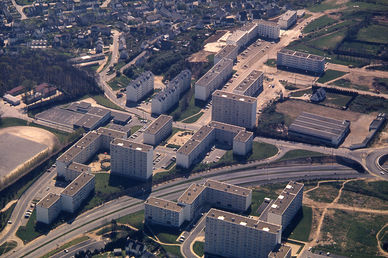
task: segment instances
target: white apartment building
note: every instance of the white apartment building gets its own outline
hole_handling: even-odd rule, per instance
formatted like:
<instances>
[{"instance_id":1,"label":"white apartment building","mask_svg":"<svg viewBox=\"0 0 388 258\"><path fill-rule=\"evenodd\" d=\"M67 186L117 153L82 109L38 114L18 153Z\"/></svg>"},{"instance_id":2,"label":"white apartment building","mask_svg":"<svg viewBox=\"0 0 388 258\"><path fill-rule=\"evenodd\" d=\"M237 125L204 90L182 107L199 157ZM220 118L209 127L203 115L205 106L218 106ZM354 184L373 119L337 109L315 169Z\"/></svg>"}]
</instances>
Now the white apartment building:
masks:
<instances>
[{"instance_id":1,"label":"white apartment building","mask_svg":"<svg viewBox=\"0 0 388 258\"><path fill-rule=\"evenodd\" d=\"M255 39L258 35L258 24L254 22L250 22L245 24L238 30L245 31L247 34L247 42L250 42Z\"/></svg>"},{"instance_id":2,"label":"white apartment building","mask_svg":"<svg viewBox=\"0 0 388 258\"><path fill-rule=\"evenodd\" d=\"M248 35L247 31L237 30L236 30L227 38L226 43L229 45L235 45L240 49L244 47L248 42Z\"/></svg>"},{"instance_id":3,"label":"white apartment building","mask_svg":"<svg viewBox=\"0 0 388 258\"><path fill-rule=\"evenodd\" d=\"M231 59L234 63L237 59L238 51L239 49L237 45L235 45L229 44L231 45L227 45L220 50L214 57L214 65L216 64L224 58Z\"/></svg>"},{"instance_id":4,"label":"white apartment building","mask_svg":"<svg viewBox=\"0 0 388 258\"><path fill-rule=\"evenodd\" d=\"M310 54L291 50L285 49L283 48L282 50L278 51L277 56L277 66L281 68L292 68L300 70L306 72L312 72L318 74L322 74L325 70L325 57Z\"/></svg>"},{"instance_id":5,"label":"white apartment building","mask_svg":"<svg viewBox=\"0 0 388 258\"><path fill-rule=\"evenodd\" d=\"M212 120L239 126L249 129L253 129L256 124L256 119L257 99L252 97L241 95L236 94L228 92L218 90L213 93L212 98L213 102L212 109Z\"/></svg>"},{"instance_id":6,"label":"white apartment building","mask_svg":"<svg viewBox=\"0 0 388 258\"><path fill-rule=\"evenodd\" d=\"M282 192L268 210L267 215L267 222L277 224L282 226L282 230L285 230L297 213L302 207L303 192L304 184L293 181L290 181Z\"/></svg>"},{"instance_id":7,"label":"white apartment building","mask_svg":"<svg viewBox=\"0 0 388 258\"><path fill-rule=\"evenodd\" d=\"M159 143L167 138L172 132L172 126L173 118L170 116L164 115L162 114L148 126L143 135L143 143L155 146L159 144Z\"/></svg>"},{"instance_id":8,"label":"white apartment building","mask_svg":"<svg viewBox=\"0 0 388 258\"><path fill-rule=\"evenodd\" d=\"M208 213L206 217L205 242L205 253L227 257L261 258L267 258L269 253L281 242L281 226L253 219L239 215L215 209L211 209Z\"/></svg>"},{"instance_id":9,"label":"white apartment building","mask_svg":"<svg viewBox=\"0 0 388 258\"><path fill-rule=\"evenodd\" d=\"M165 113L172 107L179 102L179 97L191 87L191 70L184 70L177 75L174 79L169 82L165 89L156 94L153 98L151 104L151 112L154 114L160 114Z\"/></svg>"},{"instance_id":10,"label":"white apartment building","mask_svg":"<svg viewBox=\"0 0 388 258\"><path fill-rule=\"evenodd\" d=\"M216 142L228 147L233 147L233 151L235 154L244 156L252 151L253 137L253 133L245 131L245 128L215 121L213 121L208 125L201 127L182 147L178 149L176 159L177 166L187 168L200 161L205 154Z\"/></svg>"},{"instance_id":11,"label":"white apartment building","mask_svg":"<svg viewBox=\"0 0 388 258\"><path fill-rule=\"evenodd\" d=\"M154 89L154 76L152 72L148 71L146 71L134 80L130 82L126 89L127 102L137 102L141 100L142 99Z\"/></svg>"},{"instance_id":12,"label":"white apartment building","mask_svg":"<svg viewBox=\"0 0 388 258\"><path fill-rule=\"evenodd\" d=\"M278 21L278 26L279 24L280 28L286 30L296 23L297 19L297 13L296 11L288 10L282 15L281 16Z\"/></svg>"},{"instance_id":13,"label":"white apartment building","mask_svg":"<svg viewBox=\"0 0 388 258\"><path fill-rule=\"evenodd\" d=\"M177 201L178 205L184 207L184 214L185 220L190 221L196 217L201 211L202 206L206 201L207 194L207 190L205 186L204 185L196 184L191 184L189 188L179 197Z\"/></svg>"},{"instance_id":14,"label":"white apartment building","mask_svg":"<svg viewBox=\"0 0 388 258\"><path fill-rule=\"evenodd\" d=\"M240 211L244 211L248 209L251 204L252 198L252 190L247 188L246 188L209 179L204 185L206 188L206 202L207 202L218 208L224 208L229 210Z\"/></svg>"},{"instance_id":15,"label":"white apartment building","mask_svg":"<svg viewBox=\"0 0 388 258\"><path fill-rule=\"evenodd\" d=\"M152 224L157 224L179 228L182 224L184 222L184 218L183 207L174 202L154 197L149 197L145 202L145 222Z\"/></svg>"},{"instance_id":16,"label":"white apartment building","mask_svg":"<svg viewBox=\"0 0 388 258\"><path fill-rule=\"evenodd\" d=\"M88 197L90 193L94 191L95 183L95 175L87 173L82 173L73 181L61 192L61 196L62 210L72 213L76 211L84 200Z\"/></svg>"},{"instance_id":17,"label":"white apartment building","mask_svg":"<svg viewBox=\"0 0 388 258\"><path fill-rule=\"evenodd\" d=\"M231 77L233 68L233 60L224 58L215 65L203 76L196 82L195 87L195 99L206 101L215 90L219 88Z\"/></svg>"},{"instance_id":18,"label":"white apartment building","mask_svg":"<svg viewBox=\"0 0 388 258\"><path fill-rule=\"evenodd\" d=\"M145 181L149 179L152 175L153 147L148 145L136 143L128 140L121 139L115 138L111 143L111 173L123 176L134 178Z\"/></svg>"},{"instance_id":19,"label":"white apartment building","mask_svg":"<svg viewBox=\"0 0 388 258\"><path fill-rule=\"evenodd\" d=\"M263 20L259 20L258 23L258 28L257 26L258 34L259 36L264 38L275 39L273 40L279 39L280 35L280 28L278 24L274 22Z\"/></svg>"},{"instance_id":20,"label":"white apartment building","mask_svg":"<svg viewBox=\"0 0 388 258\"><path fill-rule=\"evenodd\" d=\"M42 223L49 224L50 224L56 219L60 212L62 207L60 197L59 195L53 193L49 193L42 199L36 204L36 217L37 221Z\"/></svg>"},{"instance_id":21,"label":"white apartment building","mask_svg":"<svg viewBox=\"0 0 388 258\"><path fill-rule=\"evenodd\" d=\"M259 93L263 92L263 80L264 76L263 72L255 70L253 70L234 90L233 92L236 94L250 96L254 96Z\"/></svg>"}]
</instances>

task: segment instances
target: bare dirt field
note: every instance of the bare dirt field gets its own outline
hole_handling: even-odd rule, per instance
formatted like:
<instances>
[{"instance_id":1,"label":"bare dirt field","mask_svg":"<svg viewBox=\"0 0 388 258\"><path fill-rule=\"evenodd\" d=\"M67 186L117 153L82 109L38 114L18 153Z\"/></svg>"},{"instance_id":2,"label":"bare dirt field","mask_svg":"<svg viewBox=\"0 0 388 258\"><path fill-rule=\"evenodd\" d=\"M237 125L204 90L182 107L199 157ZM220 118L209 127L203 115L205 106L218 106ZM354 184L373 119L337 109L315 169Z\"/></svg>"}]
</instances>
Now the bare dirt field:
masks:
<instances>
[{"instance_id":1,"label":"bare dirt field","mask_svg":"<svg viewBox=\"0 0 388 258\"><path fill-rule=\"evenodd\" d=\"M289 116L293 120L303 112L308 112L340 120L349 120L351 123L350 129L351 131L347 137L342 145L344 147L348 147L352 144L358 143L362 142L369 132L369 125L376 115L372 114L368 115L350 111L346 111L323 106L305 102L301 101L292 100L277 104L276 110L280 112Z\"/></svg>"},{"instance_id":2,"label":"bare dirt field","mask_svg":"<svg viewBox=\"0 0 388 258\"><path fill-rule=\"evenodd\" d=\"M92 172L99 172L103 170L101 167L101 161L105 159L109 159L110 161L110 155L108 154L101 153L97 155L97 160L92 161L88 166L90 167ZM105 162L104 165L109 166L110 166L110 162Z\"/></svg>"},{"instance_id":3,"label":"bare dirt field","mask_svg":"<svg viewBox=\"0 0 388 258\"><path fill-rule=\"evenodd\" d=\"M20 168L28 161L47 151L51 152L59 141L55 135L41 128L22 126L17 126L1 129L0 132L0 176L8 176L13 172Z\"/></svg>"},{"instance_id":4,"label":"bare dirt field","mask_svg":"<svg viewBox=\"0 0 388 258\"><path fill-rule=\"evenodd\" d=\"M189 131L180 131L174 135L168 140L167 144L171 144L183 146L191 137L193 134L193 132Z\"/></svg>"},{"instance_id":5,"label":"bare dirt field","mask_svg":"<svg viewBox=\"0 0 388 258\"><path fill-rule=\"evenodd\" d=\"M207 56L208 56L214 53L215 52L204 51L206 50L202 50L193 54L189 57L189 62L194 63L199 63L208 62Z\"/></svg>"}]
</instances>

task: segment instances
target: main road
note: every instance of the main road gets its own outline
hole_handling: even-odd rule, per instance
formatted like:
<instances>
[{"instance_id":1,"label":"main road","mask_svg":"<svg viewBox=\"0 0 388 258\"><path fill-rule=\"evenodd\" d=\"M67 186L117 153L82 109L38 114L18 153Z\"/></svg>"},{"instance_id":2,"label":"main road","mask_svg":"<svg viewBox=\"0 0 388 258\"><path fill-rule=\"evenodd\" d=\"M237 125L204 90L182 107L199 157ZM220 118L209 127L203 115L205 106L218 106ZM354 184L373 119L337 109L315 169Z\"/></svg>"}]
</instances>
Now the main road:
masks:
<instances>
[{"instance_id":1,"label":"main road","mask_svg":"<svg viewBox=\"0 0 388 258\"><path fill-rule=\"evenodd\" d=\"M337 178L344 178L365 177L369 175L361 174L353 170L343 166L335 164L331 165L282 167L272 168L256 169L244 171L238 171L227 173L222 171L208 175L202 173L193 175L187 179L183 178L164 184L158 185L152 188L151 196L162 197L171 200L176 199L193 181L203 182L205 177L240 185L259 184L286 181L291 180ZM60 245L77 236L101 226L112 220L134 212L144 209L143 201L149 196L143 195L136 198L125 196L95 208L84 213L79 216L70 224L63 224L49 232L47 235L40 237L22 247L18 247L5 257L38 257L44 254L49 250L53 249ZM2 238L1 242L7 239ZM191 182L185 183L186 180Z\"/></svg>"}]
</instances>

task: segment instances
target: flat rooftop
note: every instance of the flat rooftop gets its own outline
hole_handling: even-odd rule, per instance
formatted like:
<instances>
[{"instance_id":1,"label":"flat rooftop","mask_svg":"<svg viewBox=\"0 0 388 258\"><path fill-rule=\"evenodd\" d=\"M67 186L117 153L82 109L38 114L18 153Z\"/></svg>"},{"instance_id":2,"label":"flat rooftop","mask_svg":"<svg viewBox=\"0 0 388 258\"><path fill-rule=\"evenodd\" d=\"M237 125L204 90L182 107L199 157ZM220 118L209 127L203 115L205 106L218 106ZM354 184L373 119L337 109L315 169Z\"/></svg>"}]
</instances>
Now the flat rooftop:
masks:
<instances>
[{"instance_id":1,"label":"flat rooftop","mask_svg":"<svg viewBox=\"0 0 388 258\"><path fill-rule=\"evenodd\" d=\"M174 202L158 198L153 197L149 197L145 202L145 204L151 205L156 207L165 209L173 211L178 212L182 211L183 207Z\"/></svg>"},{"instance_id":2,"label":"flat rooftop","mask_svg":"<svg viewBox=\"0 0 388 258\"><path fill-rule=\"evenodd\" d=\"M288 254L291 254L291 247L289 246L283 245L279 245L273 251L272 250L268 256L268 258L283 258L287 257Z\"/></svg>"},{"instance_id":3,"label":"flat rooftop","mask_svg":"<svg viewBox=\"0 0 388 258\"><path fill-rule=\"evenodd\" d=\"M65 188L61 194L67 195L69 196L73 196L77 193L88 183L94 178L94 175L92 174L87 173L83 173L80 175L75 179Z\"/></svg>"},{"instance_id":4,"label":"flat rooftop","mask_svg":"<svg viewBox=\"0 0 388 258\"><path fill-rule=\"evenodd\" d=\"M126 123L127 122L133 117L129 114L118 112L111 112L112 117L113 115L113 120Z\"/></svg>"},{"instance_id":5,"label":"flat rooftop","mask_svg":"<svg viewBox=\"0 0 388 258\"><path fill-rule=\"evenodd\" d=\"M154 135L158 133L164 126L173 120L172 116L161 114L158 118L151 123L144 132L145 134L149 134Z\"/></svg>"},{"instance_id":6,"label":"flat rooftop","mask_svg":"<svg viewBox=\"0 0 388 258\"><path fill-rule=\"evenodd\" d=\"M254 70L241 82L240 83L233 91L244 92L249 88L262 76L263 76L263 72L255 70Z\"/></svg>"},{"instance_id":7,"label":"flat rooftop","mask_svg":"<svg viewBox=\"0 0 388 258\"><path fill-rule=\"evenodd\" d=\"M296 11L291 10L287 10L284 14L281 15L281 19L282 19L286 20L290 18L294 15L296 15Z\"/></svg>"},{"instance_id":8,"label":"flat rooftop","mask_svg":"<svg viewBox=\"0 0 388 258\"><path fill-rule=\"evenodd\" d=\"M204 75L196 82L196 85L199 85L204 87L208 87L209 83L215 79L220 73L222 71L227 67L233 65L233 60L227 58L223 58L216 64Z\"/></svg>"},{"instance_id":9,"label":"flat rooftop","mask_svg":"<svg viewBox=\"0 0 388 258\"><path fill-rule=\"evenodd\" d=\"M84 172L89 172L89 167L86 165L80 163L72 162L68 167L68 169L75 171L77 171L81 173Z\"/></svg>"},{"instance_id":10,"label":"flat rooftop","mask_svg":"<svg viewBox=\"0 0 388 258\"><path fill-rule=\"evenodd\" d=\"M205 186L212 189L224 192L232 193L233 194L243 196L245 197L249 195L249 194L253 191L247 188L241 187L235 185L224 183L222 182L209 179L205 182L204 186Z\"/></svg>"},{"instance_id":11,"label":"flat rooftop","mask_svg":"<svg viewBox=\"0 0 388 258\"><path fill-rule=\"evenodd\" d=\"M282 226L273 224L258 220L253 219L243 216L232 213L227 212L212 208L207 214L207 218L216 219L231 223L237 225L245 227L248 227L256 230L265 231L271 233L277 234L281 231L281 227Z\"/></svg>"},{"instance_id":12,"label":"flat rooftop","mask_svg":"<svg viewBox=\"0 0 388 258\"><path fill-rule=\"evenodd\" d=\"M84 148L88 146L100 137L100 135L93 131L88 133L77 142L64 153L60 156L57 160L61 162L65 162L72 161Z\"/></svg>"},{"instance_id":13,"label":"flat rooftop","mask_svg":"<svg viewBox=\"0 0 388 258\"><path fill-rule=\"evenodd\" d=\"M236 42L245 36L246 36L247 32L245 31L239 30L234 31L227 39L228 40L230 40Z\"/></svg>"},{"instance_id":14,"label":"flat rooftop","mask_svg":"<svg viewBox=\"0 0 388 258\"><path fill-rule=\"evenodd\" d=\"M91 128L95 127L101 120L101 117L99 116L94 115L90 114L86 113L88 114L86 114L73 125L75 125L80 127Z\"/></svg>"},{"instance_id":15,"label":"flat rooftop","mask_svg":"<svg viewBox=\"0 0 388 258\"><path fill-rule=\"evenodd\" d=\"M253 103L257 101L257 99L252 97L238 94L228 92L219 90L217 90L212 94L213 98L214 96L221 97L229 99L236 101L248 103Z\"/></svg>"},{"instance_id":16,"label":"flat rooftop","mask_svg":"<svg viewBox=\"0 0 388 258\"><path fill-rule=\"evenodd\" d=\"M153 150L153 147L148 145L143 144L134 142L129 140L122 139L116 138L111 143L112 145L116 145L121 146L121 147L139 151L146 152Z\"/></svg>"},{"instance_id":17,"label":"flat rooftop","mask_svg":"<svg viewBox=\"0 0 388 258\"><path fill-rule=\"evenodd\" d=\"M283 48L278 52L284 54L298 57L303 58L311 59L314 60L321 61L325 60L325 57L311 54L297 51L287 49Z\"/></svg>"},{"instance_id":18,"label":"flat rooftop","mask_svg":"<svg viewBox=\"0 0 388 258\"><path fill-rule=\"evenodd\" d=\"M45 208L49 208L58 201L59 201L60 197L60 195L52 193L49 193L37 203L37 206Z\"/></svg>"},{"instance_id":19,"label":"flat rooftop","mask_svg":"<svg viewBox=\"0 0 388 258\"><path fill-rule=\"evenodd\" d=\"M131 127L130 125L125 125L125 126L117 124L110 124L109 127L110 130L112 130L126 133L126 135L129 131L130 133Z\"/></svg>"},{"instance_id":20,"label":"flat rooftop","mask_svg":"<svg viewBox=\"0 0 388 258\"><path fill-rule=\"evenodd\" d=\"M107 109L96 107L92 107L88 110L87 114L89 114L101 117L105 117L106 115L110 115L111 113L111 111Z\"/></svg>"},{"instance_id":21,"label":"flat rooftop","mask_svg":"<svg viewBox=\"0 0 388 258\"><path fill-rule=\"evenodd\" d=\"M193 140L200 141L200 142L204 139L211 133L212 133L213 129L211 126L207 125L203 126L195 133L194 134L191 138Z\"/></svg>"},{"instance_id":22,"label":"flat rooftop","mask_svg":"<svg viewBox=\"0 0 388 258\"><path fill-rule=\"evenodd\" d=\"M245 131L245 128L238 126L229 124L216 121L211 121L209 124L210 127L217 129L226 131L231 132L238 134L241 131Z\"/></svg>"},{"instance_id":23,"label":"flat rooftop","mask_svg":"<svg viewBox=\"0 0 388 258\"><path fill-rule=\"evenodd\" d=\"M261 19L257 21L258 25L263 25L275 27L279 27L279 26L276 22L264 20Z\"/></svg>"},{"instance_id":24,"label":"flat rooftop","mask_svg":"<svg viewBox=\"0 0 388 258\"><path fill-rule=\"evenodd\" d=\"M177 199L178 203L191 204L195 201L198 197L206 188L205 186L198 184L191 184L189 188Z\"/></svg>"},{"instance_id":25,"label":"flat rooftop","mask_svg":"<svg viewBox=\"0 0 388 258\"><path fill-rule=\"evenodd\" d=\"M255 28L257 25L256 23L250 22L245 24L241 27L240 28L241 31L248 31L248 32Z\"/></svg>"},{"instance_id":26,"label":"flat rooftop","mask_svg":"<svg viewBox=\"0 0 388 258\"><path fill-rule=\"evenodd\" d=\"M239 48L235 45L228 44L230 45L227 45L218 52L215 56L216 56L221 59L225 57L227 57L234 51L236 51L237 54L237 48Z\"/></svg>"},{"instance_id":27,"label":"flat rooftop","mask_svg":"<svg viewBox=\"0 0 388 258\"><path fill-rule=\"evenodd\" d=\"M201 142L196 140L190 139L185 143L185 144L178 149L177 153L179 153L183 155L189 155L200 143Z\"/></svg>"},{"instance_id":28,"label":"flat rooftop","mask_svg":"<svg viewBox=\"0 0 388 258\"><path fill-rule=\"evenodd\" d=\"M294 199L295 199L297 193L303 188L303 184L294 182L295 181L291 181L285 188L268 210L269 213L273 213L275 214L282 215L286 210Z\"/></svg>"},{"instance_id":29,"label":"flat rooftop","mask_svg":"<svg viewBox=\"0 0 388 258\"><path fill-rule=\"evenodd\" d=\"M108 136L114 138L126 138L127 134L124 132L116 130L112 128L101 127L97 129L97 133L103 135Z\"/></svg>"},{"instance_id":30,"label":"flat rooftop","mask_svg":"<svg viewBox=\"0 0 388 258\"><path fill-rule=\"evenodd\" d=\"M253 132L249 132L244 130L245 131L240 131L234 138L235 141L242 142L247 142L252 136L253 138Z\"/></svg>"},{"instance_id":31,"label":"flat rooftop","mask_svg":"<svg viewBox=\"0 0 388 258\"><path fill-rule=\"evenodd\" d=\"M350 125L350 122L338 120L313 114L312 113L302 112L294 121L289 127L289 131L308 135L329 140L331 141L343 135Z\"/></svg>"}]
</instances>

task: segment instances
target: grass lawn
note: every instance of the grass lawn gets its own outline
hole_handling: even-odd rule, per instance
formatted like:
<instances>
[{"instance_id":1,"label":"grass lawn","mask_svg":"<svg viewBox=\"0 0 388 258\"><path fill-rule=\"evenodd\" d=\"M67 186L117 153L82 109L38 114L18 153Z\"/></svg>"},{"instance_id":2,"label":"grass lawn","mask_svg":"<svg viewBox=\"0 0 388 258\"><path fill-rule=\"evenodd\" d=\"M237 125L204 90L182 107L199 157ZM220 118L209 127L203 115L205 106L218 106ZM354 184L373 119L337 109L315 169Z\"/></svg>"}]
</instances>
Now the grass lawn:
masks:
<instances>
[{"instance_id":1,"label":"grass lawn","mask_svg":"<svg viewBox=\"0 0 388 258\"><path fill-rule=\"evenodd\" d=\"M329 106L334 105L334 106L341 107L346 106L348 102L352 99L352 96L345 95L341 94L331 93L326 93L326 98L322 103Z\"/></svg>"},{"instance_id":2,"label":"grass lawn","mask_svg":"<svg viewBox=\"0 0 388 258\"><path fill-rule=\"evenodd\" d=\"M343 182L330 182L326 183L321 183L319 188L316 189L307 193L307 196L311 199L315 201L320 202L330 203L337 197L339 190L341 187Z\"/></svg>"},{"instance_id":3,"label":"grass lawn","mask_svg":"<svg viewBox=\"0 0 388 258\"><path fill-rule=\"evenodd\" d=\"M204 255L204 242L196 241L193 246L194 253L201 257Z\"/></svg>"},{"instance_id":4,"label":"grass lawn","mask_svg":"<svg viewBox=\"0 0 388 258\"><path fill-rule=\"evenodd\" d=\"M382 228L387 221L387 217L382 215L377 215L368 213L364 213L336 210L331 212L331 215L325 216L321 231L323 244L317 246L316 249L319 250L349 257L375 257L379 255L377 247L376 233Z\"/></svg>"},{"instance_id":5,"label":"grass lawn","mask_svg":"<svg viewBox=\"0 0 388 258\"><path fill-rule=\"evenodd\" d=\"M164 243L175 244L177 243L176 240L180 234L181 232L175 229L167 227L156 225L152 225L152 234L150 231L150 227L145 227L145 233L151 236L153 235L157 237L160 241Z\"/></svg>"},{"instance_id":6,"label":"grass lawn","mask_svg":"<svg viewBox=\"0 0 388 258\"><path fill-rule=\"evenodd\" d=\"M330 69L326 71L323 76L319 78L317 82L320 83L325 83L329 81L333 80L346 74L346 72L339 71L335 70L330 70Z\"/></svg>"},{"instance_id":7,"label":"grass lawn","mask_svg":"<svg viewBox=\"0 0 388 258\"><path fill-rule=\"evenodd\" d=\"M169 115L173 116L174 120L181 121L200 112L201 111L201 107L195 105L195 96L194 94L195 90L193 86L185 95L180 98L179 104L176 109L169 114ZM187 103L187 105L184 104Z\"/></svg>"},{"instance_id":8,"label":"grass lawn","mask_svg":"<svg viewBox=\"0 0 388 258\"><path fill-rule=\"evenodd\" d=\"M103 95L93 95L95 96L91 96L97 103L98 104L108 108L114 109L122 111L126 111L125 110L112 102Z\"/></svg>"},{"instance_id":9,"label":"grass lawn","mask_svg":"<svg viewBox=\"0 0 388 258\"><path fill-rule=\"evenodd\" d=\"M309 11L314 12L321 12L326 10L333 9L340 7L341 5L336 4L335 1L330 1L326 0L319 4L317 4L313 6L308 8Z\"/></svg>"},{"instance_id":10,"label":"grass lawn","mask_svg":"<svg viewBox=\"0 0 388 258\"><path fill-rule=\"evenodd\" d=\"M125 216L118 219L117 222L119 223L128 224L134 227L139 229L140 228L143 226L144 216L144 210L142 210L135 213L129 214Z\"/></svg>"},{"instance_id":11,"label":"grass lawn","mask_svg":"<svg viewBox=\"0 0 388 258\"><path fill-rule=\"evenodd\" d=\"M2 231L7 224L10 217L14 208L16 205L16 203L15 203L9 207L6 211L2 212L0 212L0 232Z\"/></svg>"},{"instance_id":12,"label":"grass lawn","mask_svg":"<svg viewBox=\"0 0 388 258\"><path fill-rule=\"evenodd\" d=\"M316 19L311 22L306 26L304 28L302 31L304 33L309 33L314 31L319 30L332 24L336 22L336 20L327 16L327 14Z\"/></svg>"},{"instance_id":13,"label":"grass lawn","mask_svg":"<svg viewBox=\"0 0 388 258\"><path fill-rule=\"evenodd\" d=\"M131 80L128 77L123 74L121 76L117 77L117 76L112 79L112 80L108 82L108 84L114 91L118 90L122 88L124 88L128 85Z\"/></svg>"},{"instance_id":14,"label":"grass lawn","mask_svg":"<svg viewBox=\"0 0 388 258\"><path fill-rule=\"evenodd\" d=\"M291 93L291 96L294 97L301 97L305 94L312 94L312 89L310 88L311 89L302 90L294 92Z\"/></svg>"},{"instance_id":15,"label":"grass lawn","mask_svg":"<svg viewBox=\"0 0 388 258\"><path fill-rule=\"evenodd\" d=\"M357 35L357 40L370 42L377 43L387 44L388 42L387 33L388 35L388 28L386 25L378 24L372 24L372 25L360 29Z\"/></svg>"},{"instance_id":16,"label":"grass lawn","mask_svg":"<svg viewBox=\"0 0 388 258\"><path fill-rule=\"evenodd\" d=\"M346 32L344 31L340 31L324 36L320 37L308 42L308 44L316 48L318 48L324 50L329 50L334 49L336 48L338 44L340 44L346 35Z\"/></svg>"},{"instance_id":17,"label":"grass lawn","mask_svg":"<svg viewBox=\"0 0 388 258\"><path fill-rule=\"evenodd\" d=\"M42 232L37 231L36 227L36 211L34 208L34 210L27 222L26 226L20 226L16 233L16 234L25 244L33 240L43 234Z\"/></svg>"},{"instance_id":18,"label":"grass lawn","mask_svg":"<svg viewBox=\"0 0 388 258\"><path fill-rule=\"evenodd\" d=\"M131 128L131 133L130 131L131 135L135 133L141 128L143 127L140 125L136 125Z\"/></svg>"},{"instance_id":19,"label":"grass lawn","mask_svg":"<svg viewBox=\"0 0 388 258\"><path fill-rule=\"evenodd\" d=\"M268 59L265 63L266 65L272 67L276 67L277 65L277 60L275 59Z\"/></svg>"},{"instance_id":20,"label":"grass lawn","mask_svg":"<svg viewBox=\"0 0 388 258\"><path fill-rule=\"evenodd\" d=\"M340 79L335 81L331 84L338 86L346 88L350 88L360 90L368 91L370 90L369 87L364 85L360 85L352 84L350 80L346 79Z\"/></svg>"},{"instance_id":21,"label":"grass lawn","mask_svg":"<svg viewBox=\"0 0 388 258\"><path fill-rule=\"evenodd\" d=\"M183 257L180 251L180 247L178 246L173 246L161 245L165 251L169 254L173 255L175 257ZM167 257L169 257L168 255Z\"/></svg>"},{"instance_id":22,"label":"grass lawn","mask_svg":"<svg viewBox=\"0 0 388 258\"><path fill-rule=\"evenodd\" d=\"M381 112L388 113L388 103L385 99L371 96L363 95L358 95L351 103L349 107L349 110L362 113L366 113L368 114L372 112Z\"/></svg>"},{"instance_id":23,"label":"grass lawn","mask_svg":"<svg viewBox=\"0 0 388 258\"><path fill-rule=\"evenodd\" d=\"M62 251L72 246L76 245L89 239L89 237L87 236L83 236L72 240L61 246L51 251L45 255L39 258L48 258L53 255Z\"/></svg>"},{"instance_id":24,"label":"grass lawn","mask_svg":"<svg viewBox=\"0 0 388 258\"><path fill-rule=\"evenodd\" d=\"M205 112L201 112L197 114L182 121L184 123L193 123L197 121L204 113Z\"/></svg>"},{"instance_id":25,"label":"grass lawn","mask_svg":"<svg viewBox=\"0 0 388 258\"><path fill-rule=\"evenodd\" d=\"M289 235L289 238L292 239L302 241L308 241L309 239L309 235L311 230L312 222L312 211L311 207L303 206L302 207L302 213L296 216L300 216L294 219L294 222L297 222L297 225L294 227Z\"/></svg>"},{"instance_id":26,"label":"grass lawn","mask_svg":"<svg viewBox=\"0 0 388 258\"><path fill-rule=\"evenodd\" d=\"M4 242L1 246L0 244L0 256L8 252L13 249L17 246L17 243L14 241L6 241L8 242Z\"/></svg>"},{"instance_id":27,"label":"grass lawn","mask_svg":"<svg viewBox=\"0 0 388 258\"><path fill-rule=\"evenodd\" d=\"M291 150L286 153L283 157L278 160L279 161L295 159L301 158L316 157L325 156L327 155L322 153L311 151L298 149L296 150Z\"/></svg>"}]
</instances>

